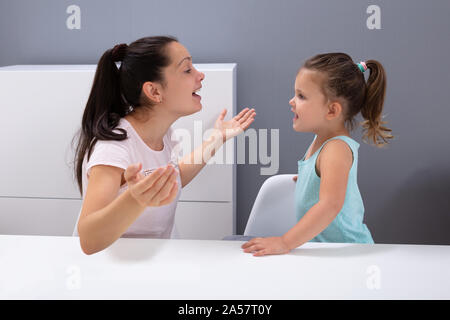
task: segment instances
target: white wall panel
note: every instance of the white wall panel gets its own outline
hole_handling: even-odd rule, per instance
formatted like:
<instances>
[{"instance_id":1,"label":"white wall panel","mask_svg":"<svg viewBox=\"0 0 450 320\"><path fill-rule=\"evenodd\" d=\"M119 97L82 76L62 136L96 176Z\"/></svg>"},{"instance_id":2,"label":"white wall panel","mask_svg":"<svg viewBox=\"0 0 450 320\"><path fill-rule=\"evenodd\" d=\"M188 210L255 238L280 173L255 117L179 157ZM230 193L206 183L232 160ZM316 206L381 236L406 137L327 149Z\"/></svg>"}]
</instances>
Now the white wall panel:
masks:
<instances>
[{"instance_id":1,"label":"white wall panel","mask_svg":"<svg viewBox=\"0 0 450 320\"><path fill-rule=\"evenodd\" d=\"M1 154L0 161L0 233L19 234L71 235L81 204L80 196L72 174L73 150L71 145L72 139L80 126L82 114L89 94L95 72L96 65L20 65L0 68L0 110L5 118L0 129ZM196 68L206 74L201 92L203 109L196 114L180 119L174 123L173 127L187 129L191 134L193 146L199 146L203 139L202 133L213 127L215 120L224 107L228 110L227 119L236 114L236 64L197 64ZM228 223L227 230L233 230L235 219L235 164L212 164L206 166L200 174L183 190L180 200L190 201L188 206L194 213L192 217L203 218L202 210L207 210L204 201L226 203L230 203L226 210L218 210L225 217L219 218ZM233 140L229 141L211 162L224 163L227 159L235 159ZM223 234L223 226L211 227L207 236L212 237ZM190 238L203 237L204 233L195 234L189 230ZM188 230L183 225L179 225L180 230ZM195 121L202 121L197 123L197 133L194 127ZM180 209L186 211L185 206L181 204Z\"/></svg>"}]
</instances>

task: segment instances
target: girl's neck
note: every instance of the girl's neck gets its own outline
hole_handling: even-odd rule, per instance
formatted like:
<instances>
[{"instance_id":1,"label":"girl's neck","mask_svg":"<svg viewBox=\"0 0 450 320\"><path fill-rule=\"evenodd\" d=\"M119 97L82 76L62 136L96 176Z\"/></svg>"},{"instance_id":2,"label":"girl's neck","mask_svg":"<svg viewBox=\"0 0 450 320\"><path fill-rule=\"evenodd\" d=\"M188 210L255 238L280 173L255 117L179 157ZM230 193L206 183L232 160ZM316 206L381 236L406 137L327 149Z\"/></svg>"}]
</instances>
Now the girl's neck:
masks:
<instances>
[{"instance_id":1,"label":"girl's neck","mask_svg":"<svg viewBox=\"0 0 450 320\"><path fill-rule=\"evenodd\" d=\"M168 114L162 114L165 112L156 112L156 110L151 111L139 112L139 113L135 111L129 114L124 117L133 127L136 132L138 133L141 138L151 149L156 150L162 150L164 146L163 139L169 128L176 119Z\"/></svg>"},{"instance_id":2,"label":"girl's neck","mask_svg":"<svg viewBox=\"0 0 450 320\"><path fill-rule=\"evenodd\" d=\"M341 128L334 130L322 130L315 132L314 132L317 136L316 141L318 144L322 144L329 139L330 139L337 136L341 136L341 135L350 137L349 131L345 127L341 127Z\"/></svg>"}]
</instances>

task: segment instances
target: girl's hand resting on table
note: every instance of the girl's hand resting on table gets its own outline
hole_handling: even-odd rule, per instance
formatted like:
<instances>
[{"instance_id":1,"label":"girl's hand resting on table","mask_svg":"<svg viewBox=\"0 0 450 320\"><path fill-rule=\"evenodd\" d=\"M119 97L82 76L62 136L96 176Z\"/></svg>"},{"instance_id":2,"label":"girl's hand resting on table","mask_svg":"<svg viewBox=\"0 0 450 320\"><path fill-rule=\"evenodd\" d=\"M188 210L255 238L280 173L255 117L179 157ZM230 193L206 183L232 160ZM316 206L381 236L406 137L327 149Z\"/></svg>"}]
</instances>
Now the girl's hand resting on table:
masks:
<instances>
[{"instance_id":1,"label":"girl's hand resting on table","mask_svg":"<svg viewBox=\"0 0 450 320\"><path fill-rule=\"evenodd\" d=\"M242 245L242 249L244 249L244 252L251 253L255 256L259 256L277 254L285 254L291 251L281 237L270 237L268 238L254 238L247 242Z\"/></svg>"},{"instance_id":2,"label":"girl's hand resting on table","mask_svg":"<svg viewBox=\"0 0 450 320\"><path fill-rule=\"evenodd\" d=\"M159 168L147 176L144 177L140 172L142 168L142 163L130 165L125 171L124 177L128 185L128 189L133 198L143 207L156 207L166 205L172 202L176 197L178 190L176 178L177 176L177 172L173 166L169 164L168 166Z\"/></svg>"}]
</instances>

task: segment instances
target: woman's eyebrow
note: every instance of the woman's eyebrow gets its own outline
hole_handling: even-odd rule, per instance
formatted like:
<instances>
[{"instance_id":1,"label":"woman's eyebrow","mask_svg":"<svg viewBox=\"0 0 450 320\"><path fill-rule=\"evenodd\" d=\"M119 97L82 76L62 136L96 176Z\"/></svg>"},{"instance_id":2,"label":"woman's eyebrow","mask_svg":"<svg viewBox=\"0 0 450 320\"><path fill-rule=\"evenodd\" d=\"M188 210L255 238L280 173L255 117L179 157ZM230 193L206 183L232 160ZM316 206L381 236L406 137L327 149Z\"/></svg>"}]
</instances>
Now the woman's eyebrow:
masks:
<instances>
[{"instance_id":1,"label":"woman's eyebrow","mask_svg":"<svg viewBox=\"0 0 450 320\"><path fill-rule=\"evenodd\" d=\"M191 60L192 62L192 57L190 56L188 57L186 57L181 60L177 65L177 67L180 66L183 61L187 59L187 60Z\"/></svg>"}]
</instances>

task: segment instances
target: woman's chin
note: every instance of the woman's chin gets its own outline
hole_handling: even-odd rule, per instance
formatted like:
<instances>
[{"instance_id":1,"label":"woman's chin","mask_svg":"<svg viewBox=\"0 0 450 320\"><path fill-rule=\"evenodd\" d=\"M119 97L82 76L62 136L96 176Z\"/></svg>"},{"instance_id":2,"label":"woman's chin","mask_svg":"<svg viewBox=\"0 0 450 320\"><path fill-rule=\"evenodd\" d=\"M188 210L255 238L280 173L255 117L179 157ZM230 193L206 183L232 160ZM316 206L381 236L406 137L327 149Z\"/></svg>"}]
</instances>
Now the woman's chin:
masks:
<instances>
[{"instance_id":1,"label":"woman's chin","mask_svg":"<svg viewBox=\"0 0 450 320\"><path fill-rule=\"evenodd\" d=\"M199 104L196 104L192 107L189 109L190 110L183 115L186 116L187 116L198 112L202 110L202 106L201 103L197 103Z\"/></svg>"},{"instance_id":2,"label":"woman's chin","mask_svg":"<svg viewBox=\"0 0 450 320\"><path fill-rule=\"evenodd\" d=\"M194 106L194 111L195 109L194 113L202 110L202 105L200 102L198 103Z\"/></svg>"}]
</instances>

